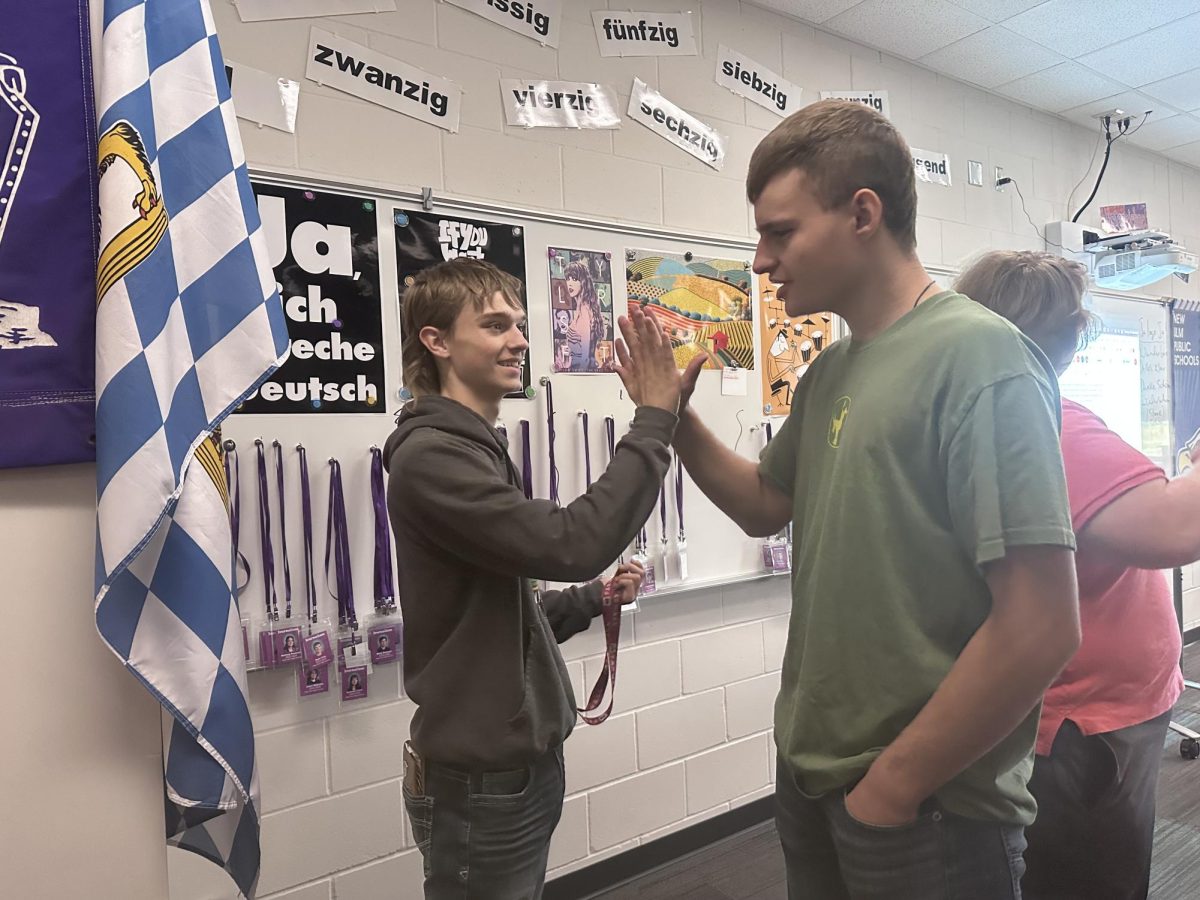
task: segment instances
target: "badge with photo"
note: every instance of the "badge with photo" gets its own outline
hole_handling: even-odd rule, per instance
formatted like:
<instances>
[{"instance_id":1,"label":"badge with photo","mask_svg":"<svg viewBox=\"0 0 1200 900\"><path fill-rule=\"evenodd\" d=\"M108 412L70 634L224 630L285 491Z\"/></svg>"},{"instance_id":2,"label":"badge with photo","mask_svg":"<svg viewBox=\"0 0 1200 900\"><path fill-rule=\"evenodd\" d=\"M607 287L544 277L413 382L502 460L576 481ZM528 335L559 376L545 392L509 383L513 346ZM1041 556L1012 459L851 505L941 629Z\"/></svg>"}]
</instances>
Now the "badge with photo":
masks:
<instances>
[{"instance_id":1,"label":"badge with photo","mask_svg":"<svg viewBox=\"0 0 1200 900\"><path fill-rule=\"evenodd\" d=\"M341 672L341 700L346 701L365 699L368 693L368 668L364 666L348 666Z\"/></svg>"}]
</instances>

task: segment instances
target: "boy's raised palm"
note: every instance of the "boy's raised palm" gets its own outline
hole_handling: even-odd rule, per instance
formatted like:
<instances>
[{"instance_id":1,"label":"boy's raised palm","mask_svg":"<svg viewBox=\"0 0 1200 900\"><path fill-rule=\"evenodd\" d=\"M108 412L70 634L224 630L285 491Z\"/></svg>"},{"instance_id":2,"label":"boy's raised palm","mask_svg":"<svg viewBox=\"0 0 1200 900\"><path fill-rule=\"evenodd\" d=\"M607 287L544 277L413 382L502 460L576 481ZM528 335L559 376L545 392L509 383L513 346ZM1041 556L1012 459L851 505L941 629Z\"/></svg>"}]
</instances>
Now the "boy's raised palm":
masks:
<instances>
[{"instance_id":1,"label":"boy's raised palm","mask_svg":"<svg viewBox=\"0 0 1200 900\"><path fill-rule=\"evenodd\" d=\"M629 315L620 317L619 324L623 339L617 341L616 348L618 362L615 368L635 404L661 408L676 414L680 407L681 377L675 363L670 341L652 313L645 313L639 305L630 306Z\"/></svg>"}]
</instances>

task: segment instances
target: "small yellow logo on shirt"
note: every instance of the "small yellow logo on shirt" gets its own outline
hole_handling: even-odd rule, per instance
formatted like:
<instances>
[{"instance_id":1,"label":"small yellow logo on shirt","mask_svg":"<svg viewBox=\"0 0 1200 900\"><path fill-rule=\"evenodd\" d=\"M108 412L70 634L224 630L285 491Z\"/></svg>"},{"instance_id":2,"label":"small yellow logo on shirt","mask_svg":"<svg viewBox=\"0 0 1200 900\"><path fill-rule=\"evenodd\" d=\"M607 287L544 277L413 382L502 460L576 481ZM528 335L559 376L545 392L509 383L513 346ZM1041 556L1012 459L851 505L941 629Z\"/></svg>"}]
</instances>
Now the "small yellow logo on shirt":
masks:
<instances>
[{"instance_id":1,"label":"small yellow logo on shirt","mask_svg":"<svg viewBox=\"0 0 1200 900\"><path fill-rule=\"evenodd\" d=\"M836 401L830 422L827 440L830 446L836 449L840 446L841 433L847 417L852 399L848 396L843 396Z\"/></svg>"}]
</instances>

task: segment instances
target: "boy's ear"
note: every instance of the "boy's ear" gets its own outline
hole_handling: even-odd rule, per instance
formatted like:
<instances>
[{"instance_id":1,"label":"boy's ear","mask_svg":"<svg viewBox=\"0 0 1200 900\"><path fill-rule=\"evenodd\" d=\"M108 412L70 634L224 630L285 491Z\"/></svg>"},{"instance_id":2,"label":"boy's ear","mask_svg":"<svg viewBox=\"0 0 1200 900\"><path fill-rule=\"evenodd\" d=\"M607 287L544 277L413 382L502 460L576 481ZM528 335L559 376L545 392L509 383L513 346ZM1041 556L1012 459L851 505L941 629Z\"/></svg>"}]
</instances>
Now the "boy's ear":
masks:
<instances>
[{"instance_id":1,"label":"boy's ear","mask_svg":"<svg viewBox=\"0 0 1200 900\"><path fill-rule=\"evenodd\" d=\"M451 355L446 342L446 334L440 329L430 326L425 326L419 333L419 340L434 357L446 359Z\"/></svg>"},{"instance_id":2,"label":"boy's ear","mask_svg":"<svg viewBox=\"0 0 1200 900\"><path fill-rule=\"evenodd\" d=\"M864 188L857 191L851 199L851 209L855 219L855 232L862 237L870 237L884 225L884 213L882 200L876 192L868 188Z\"/></svg>"}]
</instances>

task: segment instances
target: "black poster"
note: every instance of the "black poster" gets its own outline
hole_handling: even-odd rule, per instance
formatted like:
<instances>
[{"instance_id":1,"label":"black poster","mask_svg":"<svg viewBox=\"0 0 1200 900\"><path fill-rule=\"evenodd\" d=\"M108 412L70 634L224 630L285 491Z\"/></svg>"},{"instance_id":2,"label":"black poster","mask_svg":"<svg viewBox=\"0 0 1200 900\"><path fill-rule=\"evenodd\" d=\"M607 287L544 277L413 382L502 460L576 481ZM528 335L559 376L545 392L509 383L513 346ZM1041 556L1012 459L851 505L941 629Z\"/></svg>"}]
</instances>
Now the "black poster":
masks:
<instances>
[{"instance_id":1,"label":"black poster","mask_svg":"<svg viewBox=\"0 0 1200 900\"><path fill-rule=\"evenodd\" d=\"M401 305L407 287L421 271L439 263L462 256L485 260L517 278L522 286L522 303L528 308L523 229L519 226L422 212L396 210L395 215L395 232L399 291ZM530 383L529 356L527 352L523 368L523 384L527 390ZM527 393L513 393L509 397L525 397Z\"/></svg>"},{"instance_id":2,"label":"black poster","mask_svg":"<svg viewBox=\"0 0 1200 900\"><path fill-rule=\"evenodd\" d=\"M238 409L244 413L385 413L385 373L375 200L255 183L254 188L266 238L268 253L283 301L291 345L290 359Z\"/></svg>"}]
</instances>

